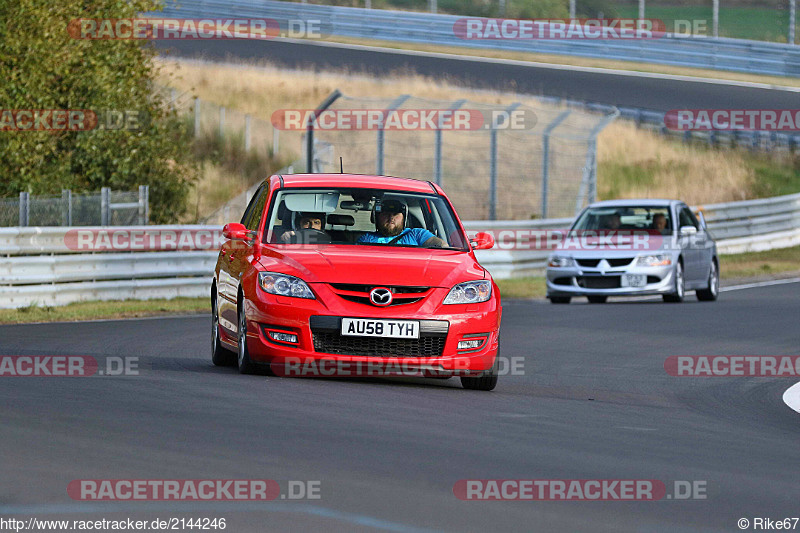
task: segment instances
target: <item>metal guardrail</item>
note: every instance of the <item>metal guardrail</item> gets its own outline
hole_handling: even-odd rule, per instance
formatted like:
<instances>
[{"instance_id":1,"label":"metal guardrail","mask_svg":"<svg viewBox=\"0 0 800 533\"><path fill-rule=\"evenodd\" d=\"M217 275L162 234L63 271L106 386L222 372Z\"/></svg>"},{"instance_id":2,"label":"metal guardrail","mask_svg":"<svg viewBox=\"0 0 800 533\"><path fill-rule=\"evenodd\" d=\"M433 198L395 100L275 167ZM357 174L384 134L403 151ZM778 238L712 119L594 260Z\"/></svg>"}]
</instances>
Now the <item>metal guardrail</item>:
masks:
<instances>
[{"instance_id":1,"label":"metal guardrail","mask_svg":"<svg viewBox=\"0 0 800 533\"><path fill-rule=\"evenodd\" d=\"M180 296L203 297L209 295L211 276L221 241L220 226L147 226L136 228L71 228L57 227L35 228L0 228L0 308L16 308L33 304L56 305L82 300L170 298ZM710 232L717 238L719 252L730 254L800 245L800 193L781 197L694 207L706 217ZM542 273L548 250L504 249L476 251L479 261L499 279ZM111 234L107 240L98 239L93 242L115 242L114 233L121 234L127 242L148 242L147 238L134 241L132 235L155 234L170 238L154 239L148 251L123 252L112 246L106 252L76 253L76 231ZM463 224L469 232L491 231L498 235L505 230L512 231L522 243L525 230L566 229L573 222L571 218L513 221L468 221ZM176 235L191 235L195 237L184 239Z\"/></svg>"},{"instance_id":2,"label":"metal guardrail","mask_svg":"<svg viewBox=\"0 0 800 533\"><path fill-rule=\"evenodd\" d=\"M689 37L666 34L663 38L628 40L579 40L575 39L499 40L495 39L477 40L459 38L454 29L455 22L466 17L450 15L316 5L268 0L170 0L162 13L152 15L180 18L268 18L277 20L285 29L290 21L319 21L322 32L338 36L400 42L415 42L451 46L577 56L660 64L782 76L800 76L800 46L786 44L725 38Z\"/></svg>"}]
</instances>

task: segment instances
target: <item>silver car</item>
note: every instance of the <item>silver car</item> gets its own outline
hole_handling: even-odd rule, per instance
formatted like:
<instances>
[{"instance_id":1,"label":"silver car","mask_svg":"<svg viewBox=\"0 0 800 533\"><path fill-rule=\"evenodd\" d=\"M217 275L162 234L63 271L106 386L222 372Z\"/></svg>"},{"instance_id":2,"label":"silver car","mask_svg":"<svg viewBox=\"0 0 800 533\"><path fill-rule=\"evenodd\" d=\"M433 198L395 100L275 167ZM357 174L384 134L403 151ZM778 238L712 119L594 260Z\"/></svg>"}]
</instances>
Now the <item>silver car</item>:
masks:
<instances>
[{"instance_id":1,"label":"silver car","mask_svg":"<svg viewBox=\"0 0 800 533\"><path fill-rule=\"evenodd\" d=\"M546 272L547 296L552 303L569 303L573 296L587 296L590 303L604 303L609 296L662 295L665 302L683 302L687 290L695 290L699 301L715 301L719 292L719 266L716 244L707 229L701 212L699 220L685 203L675 200L614 200L591 204L581 212L566 235L549 257Z\"/></svg>"}]
</instances>

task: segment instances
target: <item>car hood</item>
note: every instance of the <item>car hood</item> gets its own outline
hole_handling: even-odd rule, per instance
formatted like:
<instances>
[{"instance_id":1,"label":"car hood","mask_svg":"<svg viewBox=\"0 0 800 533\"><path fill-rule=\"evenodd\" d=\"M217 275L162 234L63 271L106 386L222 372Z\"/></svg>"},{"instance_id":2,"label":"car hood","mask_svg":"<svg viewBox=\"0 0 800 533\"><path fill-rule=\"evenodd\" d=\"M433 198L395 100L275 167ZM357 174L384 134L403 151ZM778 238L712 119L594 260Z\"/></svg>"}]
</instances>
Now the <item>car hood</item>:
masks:
<instances>
[{"instance_id":1,"label":"car hood","mask_svg":"<svg viewBox=\"0 0 800 533\"><path fill-rule=\"evenodd\" d=\"M486 278L487 274L470 253L450 250L411 248L383 248L375 246L347 246L329 245L312 248L308 246L300 247L265 248L259 260L264 269L294 275L310 283L338 283L380 285L432 286L449 288L459 282Z\"/></svg>"}]
</instances>

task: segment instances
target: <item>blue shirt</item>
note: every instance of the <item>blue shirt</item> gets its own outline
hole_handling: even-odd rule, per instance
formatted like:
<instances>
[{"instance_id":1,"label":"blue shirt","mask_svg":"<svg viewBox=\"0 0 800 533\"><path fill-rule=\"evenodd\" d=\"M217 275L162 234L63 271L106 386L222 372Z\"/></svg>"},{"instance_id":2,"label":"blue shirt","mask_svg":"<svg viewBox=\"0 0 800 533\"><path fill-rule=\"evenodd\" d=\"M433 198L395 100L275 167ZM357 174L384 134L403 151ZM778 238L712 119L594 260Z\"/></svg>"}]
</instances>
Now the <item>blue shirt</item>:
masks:
<instances>
[{"instance_id":1,"label":"blue shirt","mask_svg":"<svg viewBox=\"0 0 800 533\"><path fill-rule=\"evenodd\" d=\"M401 234L403 236L393 244L402 245L422 246L428 240L435 235L426 229L420 228L405 228ZM376 231L364 234L358 239L357 243L376 243L387 244L398 236L385 237Z\"/></svg>"}]
</instances>

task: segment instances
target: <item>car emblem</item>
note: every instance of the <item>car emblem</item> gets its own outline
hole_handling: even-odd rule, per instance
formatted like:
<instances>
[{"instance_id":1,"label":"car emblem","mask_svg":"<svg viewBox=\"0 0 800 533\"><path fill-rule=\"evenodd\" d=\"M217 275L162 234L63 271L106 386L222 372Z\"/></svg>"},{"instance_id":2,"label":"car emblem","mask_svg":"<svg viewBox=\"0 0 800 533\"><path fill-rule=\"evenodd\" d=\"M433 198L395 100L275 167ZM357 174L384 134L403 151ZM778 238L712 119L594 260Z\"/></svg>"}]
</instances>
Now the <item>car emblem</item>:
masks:
<instances>
[{"instance_id":1,"label":"car emblem","mask_svg":"<svg viewBox=\"0 0 800 533\"><path fill-rule=\"evenodd\" d=\"M390 305L393 299L393 295L389 289L384 287L378 287L373 289L370 293L370 300L374 305L379 306L385 306Z\"/></svg>"},{"instance_id":2,"label":"car emblem","mask_svg":"<svg viewBox=\"0 0 800 533\"><path fill-rule=\"evenodd\" d=\"M605 260L607 259L601 259L601 260L598 265L599 269L600 269L601 275L605 275L606 271L606 269L610 267L610 264Z\"/></svg>"}]
</instances>

